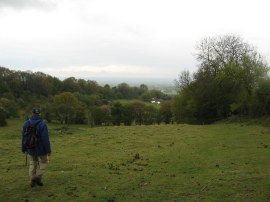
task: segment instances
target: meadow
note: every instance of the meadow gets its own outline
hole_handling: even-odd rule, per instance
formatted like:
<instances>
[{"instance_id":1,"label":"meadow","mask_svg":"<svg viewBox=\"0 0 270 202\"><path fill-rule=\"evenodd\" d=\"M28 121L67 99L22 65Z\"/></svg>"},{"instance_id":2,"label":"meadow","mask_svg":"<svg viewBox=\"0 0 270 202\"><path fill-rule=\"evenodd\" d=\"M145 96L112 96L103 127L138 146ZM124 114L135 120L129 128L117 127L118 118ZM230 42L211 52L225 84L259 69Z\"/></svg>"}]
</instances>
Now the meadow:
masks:
<instances>
[{"instance_id":1,"label":"meadow","mask_svg":"<svg viewBox=\"0 0 270 202\"><path fill-rule=\"evenodd\" d=\"M170 202L185 201L270 201L270 128L263 126L244 123L220 123L209 125L184 125L186 124L139 126L111 126L91 128L85 125L71 125L67 127L54 124L48 124L50 134L52 149L49 166L43 178L44 187L29 187L28 168L25 164L25 156L20 149L22 120L11 119L8 123L8 127L0 127L0 201L20 201L24 202L41 201L76 201L111 202L124 201L161 202L166 201Z\"/></svg>"}]
</instances>

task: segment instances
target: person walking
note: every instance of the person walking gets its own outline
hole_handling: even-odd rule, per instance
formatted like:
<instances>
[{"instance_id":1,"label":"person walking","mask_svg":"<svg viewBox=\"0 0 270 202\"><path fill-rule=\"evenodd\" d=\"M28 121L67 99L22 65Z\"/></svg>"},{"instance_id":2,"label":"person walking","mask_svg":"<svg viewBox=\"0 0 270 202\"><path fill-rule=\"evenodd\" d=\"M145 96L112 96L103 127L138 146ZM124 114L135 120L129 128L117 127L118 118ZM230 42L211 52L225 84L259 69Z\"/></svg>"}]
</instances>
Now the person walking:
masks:
<instances>
[{"instance_id":1,"label":"person walking","mask_svg":"<svg viewBox=\"0 0 270 202\"><path fill-rule=\"evenodd\" d=\"M35 187L36 185L43 186L42 179L42 177L44 173L48 166L48 159L51 154L51 149L48 130L46 123L40 118L40 109L38 108L33 108L32 110L32 114L29 120L24 123L22 131L22 144L21 148L23 153L29 154L30 158L29 169L30 185L31 187ZM35 145L33 146L29 146L29 145L26 134L30 127L35 128L37 140L35 140Z\"/></svg>"}]
</instances>

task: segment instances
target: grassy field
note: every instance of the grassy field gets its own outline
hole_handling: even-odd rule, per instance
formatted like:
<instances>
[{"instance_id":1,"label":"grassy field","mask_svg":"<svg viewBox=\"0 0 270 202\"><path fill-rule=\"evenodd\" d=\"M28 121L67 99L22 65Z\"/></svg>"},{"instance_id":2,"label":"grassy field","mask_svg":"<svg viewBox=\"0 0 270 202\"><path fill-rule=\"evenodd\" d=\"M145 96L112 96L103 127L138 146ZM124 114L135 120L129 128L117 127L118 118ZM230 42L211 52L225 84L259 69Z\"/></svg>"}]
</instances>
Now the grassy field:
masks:
<instances>
[{"instance_id":1,"label":"grassy field","mask_svg":"<svg viewBox=\"0 0 270 202\"><path fill-rule=\"evenodd\" d=\"M103 127L92 128L81 125L73 125L66 129L59 125L49 124L52 148L52 154L49 167L44 177L44 186L30 188L28 178L28 169L25 165L25 157L20 151L20 137L22 121L18 120L11 120L8 127L0 128L0 201L21 201L25 202L40 201L101 201L107 202L118 201L172 202L183 201L270 201L270 128L256 125L236 124L228 124L222 123L202 126L192 125L170 125Z\"/></svg>"}]
</instances>

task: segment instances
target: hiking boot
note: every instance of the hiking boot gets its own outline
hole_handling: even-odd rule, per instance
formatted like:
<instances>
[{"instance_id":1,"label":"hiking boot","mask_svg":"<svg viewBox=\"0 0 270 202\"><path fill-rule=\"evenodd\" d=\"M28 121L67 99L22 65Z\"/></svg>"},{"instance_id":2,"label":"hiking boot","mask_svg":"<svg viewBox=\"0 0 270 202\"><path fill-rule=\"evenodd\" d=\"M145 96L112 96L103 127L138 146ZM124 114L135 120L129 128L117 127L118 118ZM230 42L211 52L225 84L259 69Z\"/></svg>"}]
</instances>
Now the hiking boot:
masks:
<instances>
[{"instance_id":1,"label":"hiking boot","mask_svg":"<svg viewBox=\"0 0 270 202\"><path fill-rule=\"evenodd\" d=\"M33 180L37 185L42 186L43 186L43 183L41 181L41 177L38 177L38 176L33 179Z\"/></svg>"}]
</instances>

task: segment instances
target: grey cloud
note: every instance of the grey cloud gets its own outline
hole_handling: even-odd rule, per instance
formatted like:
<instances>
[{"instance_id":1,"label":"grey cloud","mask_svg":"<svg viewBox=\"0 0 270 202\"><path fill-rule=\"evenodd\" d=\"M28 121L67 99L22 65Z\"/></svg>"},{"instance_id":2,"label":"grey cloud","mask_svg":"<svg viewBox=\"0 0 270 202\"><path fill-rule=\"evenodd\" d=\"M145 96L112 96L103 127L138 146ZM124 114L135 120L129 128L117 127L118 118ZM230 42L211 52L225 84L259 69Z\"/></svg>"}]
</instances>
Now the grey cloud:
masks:
<instances>
[{"instance_id":1,"label":"grey cloud","mask_svg":"<svg viewBox=\"0 0 270 202\"><path fill-rule=\"evenodd\" d=\"M0 0L0 9L9 7L7 8L20 9L18 10L29 8L35 8L43 10L49 10L56 6L56 3L53 1L47 0L49 1L35 0Z\"/></svg>"}]
</instances>

